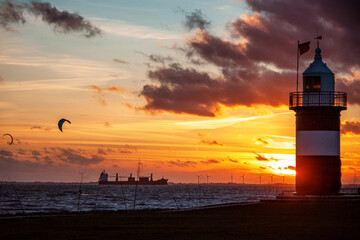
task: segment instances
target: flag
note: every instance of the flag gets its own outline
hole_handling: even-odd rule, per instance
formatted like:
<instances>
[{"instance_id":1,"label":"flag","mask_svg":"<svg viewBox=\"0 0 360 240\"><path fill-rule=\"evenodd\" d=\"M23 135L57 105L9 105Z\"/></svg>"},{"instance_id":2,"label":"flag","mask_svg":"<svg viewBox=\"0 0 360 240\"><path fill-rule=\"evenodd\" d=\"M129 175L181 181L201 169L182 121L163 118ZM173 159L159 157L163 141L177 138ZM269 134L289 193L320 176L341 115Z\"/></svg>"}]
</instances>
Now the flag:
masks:
<instances>
[{"instance_id":1,"label":"flag","mask_svg":"<svg viewBox=\"0 0 360 240\"><path fill-rule=\"evenodd\" d=\"M318 36L315 38L314 39L322 40L322 35Z\"/></svg>"},{"instance_id":2,"label":"flag","mask_svg":"<svg viewBox=\"0 0 360 240\"><path fill-rule=\"evenodd\" d=\"M305 43L298 44L298 47L300 54L301 55L307 52L310 48L310 40L309 42L305 42Z\"/></svg>"}]
</instances>

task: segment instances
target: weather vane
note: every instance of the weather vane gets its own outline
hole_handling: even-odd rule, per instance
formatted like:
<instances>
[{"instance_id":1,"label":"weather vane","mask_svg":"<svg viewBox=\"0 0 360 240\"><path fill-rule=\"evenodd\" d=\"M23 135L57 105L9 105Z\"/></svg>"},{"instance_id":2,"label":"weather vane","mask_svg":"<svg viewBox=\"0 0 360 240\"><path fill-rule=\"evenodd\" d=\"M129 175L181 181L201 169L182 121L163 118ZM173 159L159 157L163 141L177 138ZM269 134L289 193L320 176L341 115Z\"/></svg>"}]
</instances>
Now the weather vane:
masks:
<instances>
[{"instance_id":1,"label":"weather vane","mask_svg":"<svg viewBox=\"0 0 360 240\"><path fill-rule=\"evenodd\" d=\"M319 35L318 30L317 28L317 32L316 36L318 37L313 38L317 40L317 48L319 48L319 40L322 40L322 35Z\"/></svg>"}]
</instances>

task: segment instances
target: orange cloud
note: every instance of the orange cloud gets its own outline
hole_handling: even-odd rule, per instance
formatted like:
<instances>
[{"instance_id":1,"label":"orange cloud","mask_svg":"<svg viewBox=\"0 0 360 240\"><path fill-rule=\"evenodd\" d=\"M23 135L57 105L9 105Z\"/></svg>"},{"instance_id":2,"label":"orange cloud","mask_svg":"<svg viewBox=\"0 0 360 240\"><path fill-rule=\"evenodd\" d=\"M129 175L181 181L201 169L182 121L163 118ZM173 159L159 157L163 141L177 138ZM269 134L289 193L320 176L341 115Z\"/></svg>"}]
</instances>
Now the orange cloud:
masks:
<instances>
[{"instance_id":1,"label":"orange cloud","mask_svg":"<svg viewBox=\"0 0 360 240\"><path fill-rule=\"evenodd\" d=\"M222 146L224 145L220 143L215 140L202 140L199 142L204 144L211 145L217 145Z\"/></svg>"},{"instance_id":2,"label":"orange cloud","mask_svg":"<svg viewBox=\"0 0 360 240\"><path fill-rule=\"evenodd\" d=\"M98 101L101 105L106 106L107 104L106 100L102 97L97 95L94 95L91 97Z\"/></svg>"},{"instance_id":3,"label":"orange cloud","mask_svg":"<svg viewBox=\"0 0 360 240\"><path fill-rule=\"evenodd\" d=\"M342 123L341 128L341 133L344 134L350 134L359 135L360 133L360 122L354 119L355 120L350 121L346 121Z\"/></svg>"},{"instance_id":4,"label":"orange cloud","mask_svg":"<svg viewBox=\"0 0 360 240\"><path fill-rule=\"evenodd\" d=\"M269 144L269 142L265 140L258 137L255 137L255 140L259 142L260 142L265 145Z\"/></svg>"}]
</instances>

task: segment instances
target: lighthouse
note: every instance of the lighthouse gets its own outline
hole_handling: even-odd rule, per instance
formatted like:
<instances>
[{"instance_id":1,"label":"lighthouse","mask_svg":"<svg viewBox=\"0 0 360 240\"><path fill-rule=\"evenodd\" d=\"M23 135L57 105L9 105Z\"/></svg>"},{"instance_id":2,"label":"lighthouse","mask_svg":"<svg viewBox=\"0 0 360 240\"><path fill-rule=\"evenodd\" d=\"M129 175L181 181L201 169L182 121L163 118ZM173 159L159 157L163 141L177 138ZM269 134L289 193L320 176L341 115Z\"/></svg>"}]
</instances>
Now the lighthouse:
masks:
<instances>
[{"instance_id":1,"label":"lighthouse","mask_svg":"<svg viewBox=\"0 0 360 240\"><path fill-rule=\"evenodd\" d=\"M290 93L289 106L290 110L294 110L296 114L296 194L303 195L337 195L341 187L341 170L340 147L340 112L347 109L347 96L345 92L335 92L335 75L322 60L321 51L319 44L315 51L314 61L309 66L302 74L303 80L303 92L299 91Z\"/></svg>"}]
</instances>

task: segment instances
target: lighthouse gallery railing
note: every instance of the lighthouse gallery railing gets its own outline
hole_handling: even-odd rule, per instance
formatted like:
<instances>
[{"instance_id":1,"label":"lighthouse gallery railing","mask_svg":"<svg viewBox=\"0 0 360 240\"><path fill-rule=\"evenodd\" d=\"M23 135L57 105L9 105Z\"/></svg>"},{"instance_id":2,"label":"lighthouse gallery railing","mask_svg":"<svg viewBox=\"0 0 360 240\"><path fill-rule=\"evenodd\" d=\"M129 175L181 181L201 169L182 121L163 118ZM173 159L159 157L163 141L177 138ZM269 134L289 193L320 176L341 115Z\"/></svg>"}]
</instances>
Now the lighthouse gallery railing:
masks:
<instances>
[{"instance_id":1,"label":"lighthouse gallery railing","mask_svg":"<svg viewBox=\"0 0 360 240\"><path fill-rule=\"evenodd\" d=\"M333 107L340 107L344 109L348 108L347 107L347 94L344 92L292 92L291 91L290 96L289 108L292 109L299 107L320 106L324 107L328 106Z\"/></svg>"}]
</instances>

